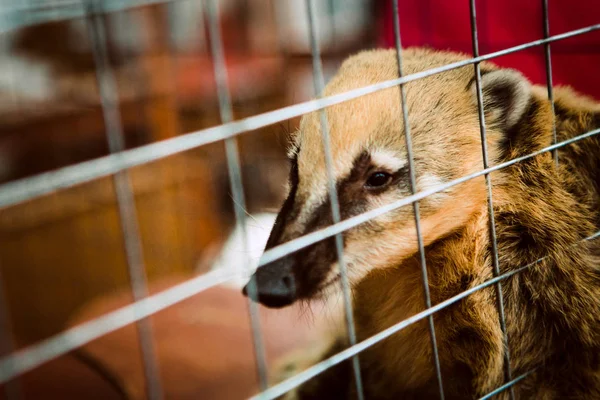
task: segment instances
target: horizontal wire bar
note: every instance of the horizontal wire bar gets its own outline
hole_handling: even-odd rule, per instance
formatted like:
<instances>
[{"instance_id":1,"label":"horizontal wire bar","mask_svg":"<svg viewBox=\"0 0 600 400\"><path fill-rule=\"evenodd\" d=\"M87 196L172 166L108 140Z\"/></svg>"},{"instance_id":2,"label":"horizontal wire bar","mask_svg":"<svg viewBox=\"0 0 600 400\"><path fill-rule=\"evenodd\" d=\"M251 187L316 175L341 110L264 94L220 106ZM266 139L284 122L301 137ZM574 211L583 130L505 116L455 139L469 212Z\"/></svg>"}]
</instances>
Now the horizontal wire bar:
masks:
<instances>
[{"instance_id":1,"label":"horizontal wire bar","mask_svg":"<svg viewBox=\"0 0 600 400\"><path fill-rule=\"evenodd\" d=\"M230 271L218 269L201 275L146 298L87 322L66 330L59 334L0 359L0 384L14 377L105 335L191 297L203 291L233 279L238 275ZM281 254L281 249L290 243L300 243L304 248L314 242L305 242L304 238L310 237L315 242L334 235L389 211L479 176L511 165L535 156L598 134L600 134L600 128L587 133L542 149L529 155L520 157L453 181L434 189L418 193L402 201L370 211L274 248L279 249L277 254L267 250L271 261L297 250ZM496 283L498 279L507 278L505 274L484 283L488 286ZM585 239L590 240L600 237L600 231ZM319 233L324 236L315 241L314 236ZM515 273L529 267L531 264L511 273ZM424 314L421 318L426 318L430 314ZM267 264L261 259L260 265Z\"/></svg>"},{"instance_id":2,"label":"horizontal wire bar","mask_svg":"<svg viewBox=\"0 0 600 400\"><path fill-rule=\"evenodd\" d=\"M534 371L532 370L517 377L484 396L479 399L480 400L485 400L489 399L498 394L510 388L511 388L519 382L527 377L533 373Z\"/></svg>"},{"instance_id":3,"label":"horizontal wire bar","mask_svg":"<svg viewBox=\"0 0 600 400\"><path fill-rule=\"evenodd\" d=\"M106 156L0 185L0 209L50 193L112 174L125 169L151 162L189 150L274 124L379 91L412 81L475 63L488 60L532 47L583 34L600 29L600 23L591 26L520 45L507 49L398 78L363 87L320 99L312 100L209 128Z\"/></svg>"},{"instance_id":4,"label":"horizontal wire bar","mask_svg":"<svg viewBox=\"0 0 600 400\"><path fill-rule=\"evenodd\" d=\"M340 363L413 324L422 320L484 288L494 285L539 263L549 256L544 256L531 263L493 278L468 290L462 292L425 310L399 322L384 330L320 362L290 378L273 386L267 390L250 398L252 400L268 400L276 398L332 367ZM579 242L570 245L574 246L584 241L588 241L600 237L600 230ZM519 377L508 383L503 386L503 390L513 385Z\"/></svg>"},{"instance_id":5,"label":"horizontal wire bar","mask_svg":"<svg viewBox=\"0 0 600 400\"><path fill-rule=\"evenodd\" d=\"M37 367L53 359L63 355L92 341L142 319L150 316L166 308L189 298L205 290L233 279L236 275L230 271L216 270L194 278L116 310L97 318L68 329L52 337L38 343L15 352L10 356L0 358L0 384Z\"/></svg>"},{"instance_id":6,"label":"horizontal wire bar","mask_svg":"<svg viewBox=\"0 0 600 400\"><path fill-rule=\"evenodd\" d=\"M30 26L51 22L65 21L71 19L84 18L86 14L84 2L80 0L67 0L59 1L55 0L50 3L42 3L38 1L36 5L30 4L23 5L23 0L13 0L15 6L11 7L4 4L2 9L0 9L0 34ZM107 13L130 10L135 8L157 4L164 4L173 2L178 0L105 0L97 2L97 12L103 13Z\"/></svg>"}]
</instances>

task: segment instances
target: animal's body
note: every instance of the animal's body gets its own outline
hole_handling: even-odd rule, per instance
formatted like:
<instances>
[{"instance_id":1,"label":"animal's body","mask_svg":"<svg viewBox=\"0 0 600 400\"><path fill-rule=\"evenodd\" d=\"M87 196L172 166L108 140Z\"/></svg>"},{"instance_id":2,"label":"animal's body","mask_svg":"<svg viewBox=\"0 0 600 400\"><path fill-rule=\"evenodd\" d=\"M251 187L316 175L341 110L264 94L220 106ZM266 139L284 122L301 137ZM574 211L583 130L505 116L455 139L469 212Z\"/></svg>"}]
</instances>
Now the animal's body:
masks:
<instances>
[{"instance_id":1,"label":"animal's body","mask_svg":"<svg viewBox=\"0 0 600 400\"><path fill-rule=\"evenodd\" d=\"M535 371L513 388L518 399L600 399L600 243L583 240L600 230L600 138L593 136L558 149L558 167L549 151L491 173L500 274L529 267L501 281L512 376ZM342 219L347 218L411 195L399 91L397 86L326 109ZM345 260L348 266L358 341L363 340L425 309L413 208L408 205L344 232ZM422 191L483 169L482 154L473 65L412 81L405 85L414 153L417 190ZM486 182L482 175L419 201L431 300L434 305L493 278L493 253L491 247ZM504 344L497 304L495 285L480 290L434 314L435 329L446 399L473 399L484 395L504 384ZM532 153L553 144L553 119L545 88L531 86L519 73L482 62L481 67L489 160L494 165ZM423 319L359 354L366 399L425 399L439 396L427 319ZM318 112L303 118L293 150L290 194L279 215L267 247L272 247L332 223ZM257 270L258 300L269 306L278 307L333 292L340 272L333 237ZM346 61L324 92L328 95L398 77L395 51L362 52ZM554 88L557 141L562 141L600 128L600 105L566 88ZM310 380L292 394L298 398L354 398L351 365L344 364ZM464 59L461 55L418 49L404 50L404 74L411 74ZM333 348L310 362L316 362L338 351L346 342L343 323Z\"/></svg>"}]
</instances>

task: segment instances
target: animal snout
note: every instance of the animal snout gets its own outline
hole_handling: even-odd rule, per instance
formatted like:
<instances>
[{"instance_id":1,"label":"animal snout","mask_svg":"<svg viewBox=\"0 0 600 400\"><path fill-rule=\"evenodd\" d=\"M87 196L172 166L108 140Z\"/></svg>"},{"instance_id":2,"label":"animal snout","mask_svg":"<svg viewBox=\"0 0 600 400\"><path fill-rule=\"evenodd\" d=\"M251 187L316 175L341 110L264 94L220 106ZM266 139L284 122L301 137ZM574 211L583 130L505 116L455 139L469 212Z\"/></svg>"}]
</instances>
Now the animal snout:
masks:
<instances>
[{"instance_id":1,"label":"animal snout","mask_svg":"<svg viewBox=\"0 0 600 400\"><path fill-rule=\"evenodd\" d=\"M280 308L292 304L297 298L295 278L292 273L290 260L282 259L259 268L254 275L255 288L250 287L253 284L252 279L243 289L243 294L264 305L271 308Z\"/></svg>"}]
</instances>

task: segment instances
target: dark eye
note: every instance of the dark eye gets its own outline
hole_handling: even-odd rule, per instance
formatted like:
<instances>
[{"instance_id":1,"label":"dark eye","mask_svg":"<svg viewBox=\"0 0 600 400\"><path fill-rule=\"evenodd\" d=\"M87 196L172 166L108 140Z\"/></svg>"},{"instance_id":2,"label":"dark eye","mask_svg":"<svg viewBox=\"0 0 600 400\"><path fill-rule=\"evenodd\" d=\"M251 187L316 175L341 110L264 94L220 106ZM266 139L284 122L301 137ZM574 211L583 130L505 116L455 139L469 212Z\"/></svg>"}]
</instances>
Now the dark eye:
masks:
<instances>
[{"instance_id":1,"label":"dark eye","mask_svg":"<svg viewBox=\"0 0 600 400\"><path fill-rule=\"evenodd\" d=\"M376 189L381 188L389 184L392 179L392 175L388 173L384 172L375 172L366 180L365 187L368 189Z\"/></svg>"}]
</instances>

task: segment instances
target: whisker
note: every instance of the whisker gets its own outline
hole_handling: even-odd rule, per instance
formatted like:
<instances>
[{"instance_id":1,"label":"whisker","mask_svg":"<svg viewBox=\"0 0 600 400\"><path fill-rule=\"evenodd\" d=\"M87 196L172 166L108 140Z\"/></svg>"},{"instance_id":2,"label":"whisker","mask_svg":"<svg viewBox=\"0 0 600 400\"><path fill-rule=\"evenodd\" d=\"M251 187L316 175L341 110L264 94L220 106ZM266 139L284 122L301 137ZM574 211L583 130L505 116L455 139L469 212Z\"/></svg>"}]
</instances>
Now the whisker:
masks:
<instances>
[{"instance_id":1,"label":"whisker","mask_svg":"<svg viewBox=\"0 0 600 400\"><path fill-rule=\"evenodd\" d=\"M315 321L315 316L314 311L312 308L312 304L310 301L306 300L302 300L299 304L300 308L300 312L299 317L310 323L312 325L314 325Z\"/></svg>"},{"instance_id":2,"label":"whisker","mask_svg":"<svg viewBox=\"0 0 600 400\"><path fill-rule=\"evenodd\" d=\"M229 196L234 203L235 204L241 208L247 216L253 220L258 224L260 224L258 220L256 220L256 218L248 212L246 208L245 208L235 200L231 194L229 194Z\"/></svg>"},{"instance_id":3,"label":"whisker","mask_svg":"<svg viewBox=\"0 0 600 400\"><path fill-rule=\"evenodd\" d=\"M266 213L271 213L276 214L280 211L279 210L278 208L263 208L262 211Z\"/></svg>"}]
</instances>

